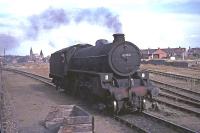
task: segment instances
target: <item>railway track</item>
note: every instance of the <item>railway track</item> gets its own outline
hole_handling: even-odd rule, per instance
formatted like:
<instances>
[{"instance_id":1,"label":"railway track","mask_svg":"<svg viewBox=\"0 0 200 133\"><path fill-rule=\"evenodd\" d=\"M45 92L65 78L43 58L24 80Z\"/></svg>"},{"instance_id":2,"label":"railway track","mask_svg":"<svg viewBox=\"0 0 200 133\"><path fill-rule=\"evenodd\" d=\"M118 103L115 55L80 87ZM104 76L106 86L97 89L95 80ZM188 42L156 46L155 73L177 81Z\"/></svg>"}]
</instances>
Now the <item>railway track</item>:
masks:
<instances>
[{"instance_id":1,"label":"railway track","mask_svg":"<svg viewBox=\"0 0 200 133\"><path fill-rule=\"evenodd\" d=\"M158 85L160 89L162 92L163 93L165 93L173 95L177 97L177 100L179 98L183 98L194 102L198 102L196 103L200 102L199 94L198 93L192 94L189 92L185 92L184 90L180 90L179 87L177 90L177 87L173 87L167 86L168 87L160 86ZM158 82L157 80L156 82Z\"/></svg>"},{"instance_id":2,"label":"railway track","mask_svg":"<svg viewBox=\"0 0 200 133\"><path fill-rule=\"evenodd\" d=\"M163 119L149 113L145 112L142 113L130 114L119 116L114 116L115 119L125 124L131 128L133 128L139 132L144 133L161 133L159 132L166 133L172 132L175 133L192 133L196 132L188 128L181 126L169 121Z\"/></svg>"},{"instance_id":3,"label":"railway track","mask_svg":"<svg viewBox=\"0 0 200 133\"><path fill-rule=\"evenodd\" d=\"M193 82L195 84L200 84L200 78L198 77L190 77L185 75L175 74L167 72L163 72L152 70L147 70L148 72L153 74L163 76L170 77L176 79L183 80L187 82Z\"/></svg>"},{"instance_id":4,"label":"railway track","mask_svg":"<svg viewBox=\"0 0 200 133\"><path fill-rule=\"evenodd\" d=\"M182 97L183 98L187 98L194 101L199 102L200 102L200 93L195 91L183 88L173 85L171 85L162 81L151 79L151 80L154 84L155 85L160 88L162 88L160 89L168 93L175 94L178 96Z\"/></svg>"},{"instance_id":5,"label":"railway track","mask_svg":"<svg viewBox=\"0 0 200 133\"><path fill-rule=\"evenodd\" d=\"M139 132L160 132L162 131L163 133L166 131L167 133L170 132L190 133L195 133L196 131L190 129L171 122L167 120L160 118L157 117L151 114L145 112L141 114L133 114L121 116L114 116L113 118L125 124L131 128L133 128ZM38 80L44 83L55 87L55 85L51 83L51 79L38 75L27 72L22 71L14 69L6 68L3 69L6 71L10 71L27 76L34 79ZM147 120L149 124L144 124L147 123ZM159 128L155 128L155 126L157 127ZM143 126L142 124L143 122ZM163 130L164 129L166 130Z\"/></svg>"},{"instance_id":6,"label":"railway track","mask_svg":"<svg viewBox=\"0 0 200 133\"><path fill-rule=\"evenodd\" d=\"M190 104L191 105L199 108L200 107L200 103L189 99L191 97L187 98L189 97L183 98L181 98L183 97L176 94L172 95L174 94L169 94L162 91L159 95L162 97L164 97L174 100L178 102L182 102L188 104Z\"/></svg>"},{"instance_id":7,"label":"railway track","mask_svg":"<svg viewBox=\"0 0 200 133\"><path fill-rule=\"evenodd\" d=\"M200 64L199 66L195 66L189 67L189 69L196 70L200 71Z\"/></svg>"},{"instance_id":8,"label":"railway track","mask_svg":"<svg viewBox=\"0 0 200 133\"><path fill-rule=\"evenodd\" d=\"M177 102L175 102L171 99L170 99L163 97L158 97L157 99L156 97L156 101L160 104L163 104L170 107L177 109L181 111L187 112L191 114L195 115L199 117L200 115L200 109L199 107L195 107L191 105L183 103Z\"/></svg>"},{"instance_id":9,"label":"railway track","mask_svg":"<svg viewBox=\"0 0 200 133\"><path fill-rule=\"evenodd\" d=\"M163 104L164 104L173 108L179 109L179 110L187 112L195 115L200 116L200 94L196 92L189 90L183 89L179 87L171 85L169 85L163 82L154 80L151 80L156 86L160 88L161 92L160 91L159 97L158 97L155 99L158 103Z\"/></svg>"},{"instance_id":10,"label":"railway track","mask_svg":"<svg viewBox=\"0 0 200 133\"><path fill-rule=\"evenodd\" d=\"M7 71L11 71L16 73L21 74L26 76L37 80L52 86L55 87L55 86L51 81L51 79L43 76L31 73L19 70L15 69L7 68L3 68L3 70Z\"/></svg>"}]
</instances>

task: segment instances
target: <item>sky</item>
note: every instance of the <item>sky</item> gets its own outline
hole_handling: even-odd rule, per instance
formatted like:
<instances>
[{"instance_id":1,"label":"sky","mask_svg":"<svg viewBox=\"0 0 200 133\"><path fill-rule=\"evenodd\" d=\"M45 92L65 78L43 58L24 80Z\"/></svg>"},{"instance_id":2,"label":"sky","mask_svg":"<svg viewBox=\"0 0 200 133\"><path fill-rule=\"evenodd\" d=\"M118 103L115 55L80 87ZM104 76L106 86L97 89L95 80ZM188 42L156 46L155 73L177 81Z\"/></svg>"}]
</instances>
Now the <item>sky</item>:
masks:
<instances>
[{"instance_id":1,"label":"sky","mask_svg":"<svg viewBox=\"0 0 200 133\"><path fill-rule=\"evenodd\" d=\"M88 43L95 45L96 40L101 39L106 39L110 42L114 41L112 35L115 33L121 33L125 34L125 39L134 43L141 49L154 48L166 48L183 47L187 48L192 47L200 47L200 0L0 0L0 55L4 54L2 49L6 48L6 54L17 55L28 55L31 47L32 47L34 53L39 53L42 49L45 56L47 56L60 49L79 43Z\"/></svg>"}]
</instances>

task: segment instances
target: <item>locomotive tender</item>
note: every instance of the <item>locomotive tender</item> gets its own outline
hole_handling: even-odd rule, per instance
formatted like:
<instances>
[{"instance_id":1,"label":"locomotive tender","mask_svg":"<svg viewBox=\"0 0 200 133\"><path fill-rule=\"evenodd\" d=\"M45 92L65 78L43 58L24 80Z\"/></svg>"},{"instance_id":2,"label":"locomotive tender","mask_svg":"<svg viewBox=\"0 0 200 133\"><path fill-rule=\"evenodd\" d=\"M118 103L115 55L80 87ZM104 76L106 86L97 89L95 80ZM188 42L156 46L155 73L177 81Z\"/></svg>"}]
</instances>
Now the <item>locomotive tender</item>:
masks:
<instances>
[{"instance_id":1,"label":"locomotive tender","mask_svg":"<svg viewBox=\"0 0 200 133\"><path fill-rule=\"evenodd\" d=\"M91 97L102 102L110 109L115 113L117 113L123 109L127 109L135 111L143 111L145 104L145 98L150 98L154 97L158 95L159 90L152 85L149 80L149 76L148 72L144 71L139 71L141 56L139 48L134 44L125 40L124 34L114 34L114 39L112 43L109 43L105 40L98 40L95 46L88 44L79 44L65 48L56 52L51 54L50 63L50 72L49 76L52 78L52 82L58 87L79 95L85 97Z\"/></svg>"}]
</instances>

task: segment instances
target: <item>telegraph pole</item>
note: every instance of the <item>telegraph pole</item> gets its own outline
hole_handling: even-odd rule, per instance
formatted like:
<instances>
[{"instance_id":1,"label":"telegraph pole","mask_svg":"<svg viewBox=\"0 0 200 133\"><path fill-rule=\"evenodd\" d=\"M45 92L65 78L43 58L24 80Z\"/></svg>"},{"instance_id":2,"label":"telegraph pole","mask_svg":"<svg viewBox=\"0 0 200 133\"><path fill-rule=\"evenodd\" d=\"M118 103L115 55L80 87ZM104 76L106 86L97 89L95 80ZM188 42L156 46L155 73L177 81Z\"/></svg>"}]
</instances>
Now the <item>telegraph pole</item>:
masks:
<instances>
[{"instance_id":1,"label":"telegraph pole","mask_svg":"<svg viewBox=\"0 0 200 133\"><path fill-rule=\"evenodd\" d=\"M3 65L5 65L6 59L5 57L6 51L4 47L4 54L3 61Z\"/></svg>"}]
</instances>

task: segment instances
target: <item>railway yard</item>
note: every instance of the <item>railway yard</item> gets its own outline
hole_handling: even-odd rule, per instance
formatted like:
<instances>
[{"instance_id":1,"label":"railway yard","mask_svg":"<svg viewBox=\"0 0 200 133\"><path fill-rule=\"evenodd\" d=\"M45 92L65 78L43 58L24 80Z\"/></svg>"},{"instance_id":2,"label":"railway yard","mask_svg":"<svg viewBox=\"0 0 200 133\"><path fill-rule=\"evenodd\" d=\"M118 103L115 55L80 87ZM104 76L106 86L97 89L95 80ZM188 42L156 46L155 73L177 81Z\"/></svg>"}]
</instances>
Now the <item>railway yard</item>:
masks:
<instances>
[{"instance_id":1,"label":"railway yard","mask_svg":"<svg viewBox=\"0 0 200 133\"><path fill-rule=\"evenodd\" d=\"M6 110L1 112L1 114L6 114L5 111L11 111L10 115L1 115L1 128L2 132L5 130L17 130L24 133L28 132L32 133L45 132L49 132L42 124L51 106L67 104L75 104L85 109L94 116L94 133L116 133L149 132L157 133L161 132L165 133L180 132L178 133L200 132L200 70L192 69L170 67L168 66L141 65L141 70L145 70L150 72L150 79L154 85L160 88L160 95L153 100L158 101L158 109L152 109L150 105L146 107L146 110L142 113L126 114L118 116L111 116L98 110L94 103L86 102L85 101L65 93L57 91L48 76L49 68L48 64L24 64L22 65L8 66L2 71L1 78L1 92L7 100L4 100L4 104L1 103ZM148 99L145 100L148 104Z\"/></svg>"}]
</instances>

